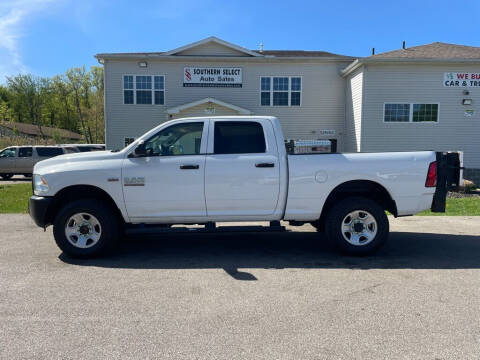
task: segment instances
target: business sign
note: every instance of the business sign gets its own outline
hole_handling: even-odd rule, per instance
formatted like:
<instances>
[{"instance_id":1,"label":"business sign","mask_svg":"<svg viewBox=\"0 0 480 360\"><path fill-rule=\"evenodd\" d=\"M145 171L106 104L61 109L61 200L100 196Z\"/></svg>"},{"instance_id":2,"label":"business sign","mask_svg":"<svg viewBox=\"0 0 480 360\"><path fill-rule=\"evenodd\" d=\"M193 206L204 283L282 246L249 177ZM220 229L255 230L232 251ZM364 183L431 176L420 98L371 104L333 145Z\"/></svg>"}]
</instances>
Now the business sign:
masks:
<instances>
[{"instance_id":1,"label":"business sign","mask_svg":"<svg viewBox=\"0 0 480 360\"><path fill-rule=\"evenodd\" d=\"M320 130L318 133L318 134L323 136L330 135L332 136L336 134L335 130Z\"/></svg>"},{"instance_id":2,"label":"business sign","mask_svg":"<svg viewBox=\"0 0 480 360\"><path fill-rule=\"evenodd\" d=\"M444 87L480 87L480 72L474 73L468 73L448 72L444 72L444 78L443 83Z\"/></svg>"},{"instance_id":3,"label":"business sign","mask_svg":"<svg viewBox=\"0 0 480 360\"><path fill-rule=\"evenodd\" d=\"M184 67L184 78L183 87L242 87L242 69L240 68L207 67Z\"/></svg>"}]
</instances>

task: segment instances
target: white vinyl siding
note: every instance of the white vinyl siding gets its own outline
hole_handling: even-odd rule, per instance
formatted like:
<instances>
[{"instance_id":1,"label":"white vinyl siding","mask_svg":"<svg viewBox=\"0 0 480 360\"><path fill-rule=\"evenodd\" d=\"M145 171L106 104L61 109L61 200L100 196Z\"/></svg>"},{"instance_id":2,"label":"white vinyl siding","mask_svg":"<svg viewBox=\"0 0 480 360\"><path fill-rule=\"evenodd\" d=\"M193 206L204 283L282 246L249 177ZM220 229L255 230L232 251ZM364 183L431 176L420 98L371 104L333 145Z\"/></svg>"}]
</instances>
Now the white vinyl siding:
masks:
<instances>
[{"instance_id":1,"label":"white vinyl siding","mask_svg":"<svg viewBox=\"0 0 480 360\"><path fill-rule=\"evenodd\" d=\"M184 116L205 116L204 107L191 108L178 114L169 115L166 109L175 107L210 97L248 110L255 115L276 116L280 120L286 139L329 139L332 135L322 135L321 130L333 130L338 141L338 150L342 151L345 120L345 79L339 76L339 72L348 65L349 61L333 62L291 60L280 63L268 59L244 60L226 58L193 60L175 57L167 59L148 60L148 68L138 68L138 59L126 60L109 60L104 64L105 87L105 114L107 147L111 149L122 148L124 144L124 137L137 137L165 121ZM242 88L183 88L183 76L184 68L189 66L214 67L239 67L243 68ZM123 78L124 74L139 75L150 75L155 74L164 75L164 88L165 98L164 105L123 105ZM301 106L260 106L260 78L266 75L270 77L281 77L286 74L301 78ZM215 115L236 115L232 111L215 105Z\"/></svg>"},{"instance_id":2,"label":"white vinyl siding","mask_svg":"<svg viewBox=\"0 0 480 360\"><path fill-rule=\"evenodd\" d=\"M346 140L346 151L353 152L358 152L362 150L361 142L362 134L362 123L363 101L363 91L364 77L365 73L363 68L359 68L353 73L348 76L346 84Z\"/></svg>"},{"instance_id":3,"label":"white vinyl siding","mask_svg":"<svg viewBox=\"0 0 480 360\"><path fill-rule=\"evenodd\" d=\"M150 104L159 105L164 105L165 99L165 79L163 75L123 75L123 104L152 105Z\"/></svg>"},{"instance_id":4,"label":"white vinyl siding","mask_svg":"<svg viewBox=\"0 0 480 360\"><path fill-rule=\"evenodd\" d=\"M464 166L468 168L480 168L480 148L477 143L480 136L480 125L478 108L474 116L466 116L465 111L470 108L475 108L476 104L480 103L480 92L474 88L468 89L469 93L468 98L472 98L474 106L468 106L462 105L462 99L466 97L463 93L464 89L443 87L444 72L457 72L461 73L478 72L479 65L451 64L376 64L368 67L364 83L364 93L361 150L366 152L432 150L439 151L464 151ZM384 122L383 104L399 102L413 104L438 104L437 122L417 121L406 123Z\"/></svg>"}]
</instances>

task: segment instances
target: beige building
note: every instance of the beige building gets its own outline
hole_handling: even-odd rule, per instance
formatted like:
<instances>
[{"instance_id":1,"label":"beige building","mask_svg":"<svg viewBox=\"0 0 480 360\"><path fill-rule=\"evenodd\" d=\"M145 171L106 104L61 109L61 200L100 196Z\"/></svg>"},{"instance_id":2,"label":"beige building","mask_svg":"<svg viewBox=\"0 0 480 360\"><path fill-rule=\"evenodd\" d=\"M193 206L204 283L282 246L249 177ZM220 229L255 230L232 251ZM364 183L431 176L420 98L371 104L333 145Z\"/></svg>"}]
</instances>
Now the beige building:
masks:
<instances>
[{"instance_id":1,"label":"beige building","mask_svg":"<svg viewBox=\"0 0 480 360\"><path fill-rule=\"evenodd\" d=\"M480 48L440 43L401 49L364 58L358 58L318 51L249 50L213 37L166 52L97 54L96 58L105 66L105 96L106 142L108 148L120 148L154 126L171 119L190 116L229 115L273 115L280 119L286 139L336 139L339 151L401 151L423 149L464 151L465 177L480 180Z\"/></svg>"}]
</instances>

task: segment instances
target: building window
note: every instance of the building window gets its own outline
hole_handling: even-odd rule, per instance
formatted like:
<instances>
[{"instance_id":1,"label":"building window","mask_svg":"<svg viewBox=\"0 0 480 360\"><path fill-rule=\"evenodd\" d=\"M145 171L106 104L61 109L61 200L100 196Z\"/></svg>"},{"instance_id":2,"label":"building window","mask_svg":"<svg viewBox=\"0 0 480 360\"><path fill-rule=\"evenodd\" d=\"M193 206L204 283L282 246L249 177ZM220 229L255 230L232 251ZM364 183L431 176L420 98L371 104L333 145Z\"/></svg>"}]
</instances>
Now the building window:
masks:
<instances>
[{"instance_id":1,"label":"building window","mask_svg":"<svg viewBox=\"0 0 480 360\"><path fill-rule=\"evenodd\" d=\"M408 103L386 103L384 106L384 122L438 122L438 114L439 104L430 104Z\"/></svg>"},{"instance_id":2,"label":"building window","mask_svg":"<svg viewBox=\"0 0 480 360\"><path fill-rule=\"evenodd\" d=\"M261 106L301 106L301 77L261 77Z\"/></svg>"},{"instance_id":3,"label":"building window","mask_svg":"<svg viewBox=\"0 0 480 360\"><path fill-rule=\"evenodd\" d=\"M135 141L135 138L131 137L125 137L124 140L124 145L125 147L129 145Z\"/></svg>"},{"instance_id":4,"label":"building window","mask_svg":"<svg viewBox=\"0 0 480 360\"><path fill-rule=\"evenodd\" d=\"M410 104L385 104L384 117L384 122L409 122L410 114Z\"/></svg>"},{"instance_id":5,"label":"building window","mask_svg":"<svg viewBox=\"0 0 480 360\"><path fill-rule=\"evenodd\" d=\"M291 94L290 96L291 98L290 103L291 101L291 106L300 106L301 92L301 78L299 77L292 77L291 80Z\"/></svg>"},{"instance_id":6,"label":"building window","mask_svg":"<svg viewBox=\"0 0 480 360\"><path fill-rule=\"evenodd\" d=\"M271 95L270 93L271 87L271 78L269 77L262 77L261 80L261 105L264 106L270 106L270 99Z\"/></svg>"},{"instance_id":7,"label":"building window","mask_svg":"<svg viewBox=\"0 0 480 360\"><path fill-rule=\"evenodd\" d=\"M438 104L413 104L413 122L437 122L438 120Z\"/></svg>"},{"instance_id":8,"label":"building window","mask_svg":"<svg viewBox=\"0 0 480 360\"><path fill-rule=\"evenodd\" d=\"M124 75L123 79L124 93L124 104L148 104L163 105L165 101L164 89L164 76L136 75L138 76L130 75Z\"/></svg>"},{"instance_id":9,"label":"building window","mask_svg":"<svg viewBox=\"0 0 480 360\"><path fill-rule=\"evenodd\" d=\"M287 77L274 77L273 80L273 105L276 106L288 106L288 96L289 82L289 78Z\"/></svg>"},{"instance_id":10,"label":"building window","mask_svg":"<svg viewBox=\"0 0 480 360\"><path fill-rule=\"evenodd\" d=\"M127 75L129 76L124 76L124 104L134 104L134 91L133 76Z\"/></svg>"},{"instance_id":11,"label":"building window","mask_svg":"<svg viewBox=\"0 0 480 360\"><path fill-rule=\"evenodd\" d=\"M154 103L157 105L163 105L164 103L164 77L162 76L154 76Z\"/></svg>"}]
</instances>

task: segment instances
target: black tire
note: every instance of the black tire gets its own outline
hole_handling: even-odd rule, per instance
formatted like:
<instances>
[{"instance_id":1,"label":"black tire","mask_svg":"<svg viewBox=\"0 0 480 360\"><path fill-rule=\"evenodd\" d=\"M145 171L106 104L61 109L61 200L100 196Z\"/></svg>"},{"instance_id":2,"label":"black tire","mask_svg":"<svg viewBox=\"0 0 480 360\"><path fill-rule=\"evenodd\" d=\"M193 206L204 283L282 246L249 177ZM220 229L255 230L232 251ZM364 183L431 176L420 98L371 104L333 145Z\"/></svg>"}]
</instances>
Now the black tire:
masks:
<instances>
[{"instance_id":1,"label":"black tire","mask_svg":"<svg viewBox=\"0 0 480 360\"><path fill-rule=\"evenodd\" d=\"M109 205L101 201L93 199L85 199L71 202L67 204L60 210L55 218L53 226L53 232L55 240L58 246L63 252L72 257L81 258L87 258L99 256L111 250L117 241L120 235L120 223L116 213ZM87 213L93 215L99 222L101 229L101 234L97 242L92 246L85 248L79 248L66 238L65 227L71 216L79 213Z\"/></svg>"},{"instance_id":2,"label":"black tire","mask_svg":"<svg viewBox=\"0 0 480 360\"><path fill-rule=\"evenodd\" d=\"M326 233L328 238L336 248L345 253L352 255L368 255L373 253L381 247L387 240L389 233L389 222L384 209L374 201L367 198L359 197L351 197L341 201L332 208L327 217L326 222ZM367 212L375 219L376 225L372 227L376 229L376 234L370 240L360 234L370 233L375 233L366 228L363 224L359 225L358 233L351 233L345 232L345 236L342 228L344 220L348 221L347 215L359 210L364 217ZM356 235L360 239L357 245L351 243L346 238L350 239ZM363 230L359 229L363 226ZM350 221L349 223L355 223ZM363 240L364 244L361 243Z\"/></svg>"},{"instance_id":3,"label":"black tire","mask_svg":"<svg viewBox=\"0 0 480 360\"><path fill-rule=\"evenodd\" d=\"M7 180L13 177L14 174L0 174L0 176L3 180Z\"/></svg>"}]
</instances>

